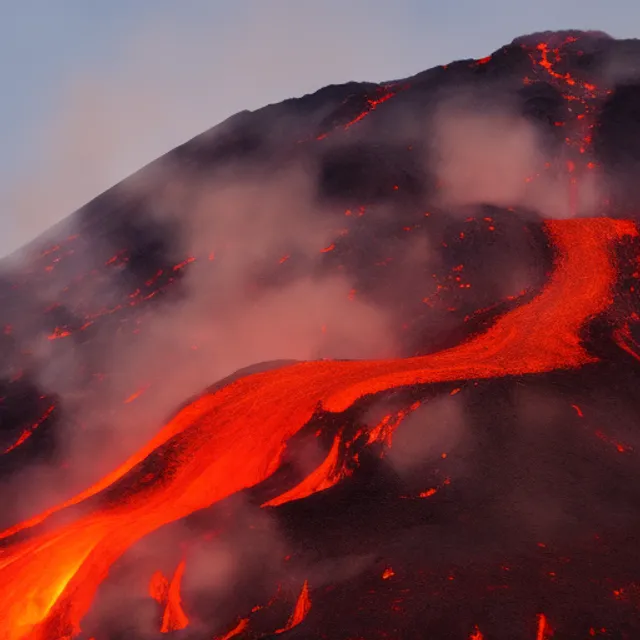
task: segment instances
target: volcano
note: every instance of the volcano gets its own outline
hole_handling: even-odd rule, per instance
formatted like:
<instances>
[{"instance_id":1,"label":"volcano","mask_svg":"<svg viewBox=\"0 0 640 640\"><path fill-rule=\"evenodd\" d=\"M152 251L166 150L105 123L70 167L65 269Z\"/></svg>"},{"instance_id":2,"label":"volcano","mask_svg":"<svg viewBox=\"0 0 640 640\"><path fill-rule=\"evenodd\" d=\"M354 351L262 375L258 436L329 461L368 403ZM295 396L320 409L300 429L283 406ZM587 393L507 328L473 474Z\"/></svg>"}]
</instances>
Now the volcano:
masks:
<instances>
[{"instance_id":1,"label":"volcano","mask_svg":"<svg viewBox=\"0 0 640 640\"><path fill-rule=\"evenodd\" d=\"M418 638L462 640L636 639L640 637L640 475L639 456L640 279L640 43L595 32L566 31L527 35L481 59L460 61L393 82L344 84L235 116L170 152L100 196L1 264L1 328L0 472L3 504L0 538L0 640L159 638L237 640L276 637L336 640Z\"/></svg>"}]
</instances>

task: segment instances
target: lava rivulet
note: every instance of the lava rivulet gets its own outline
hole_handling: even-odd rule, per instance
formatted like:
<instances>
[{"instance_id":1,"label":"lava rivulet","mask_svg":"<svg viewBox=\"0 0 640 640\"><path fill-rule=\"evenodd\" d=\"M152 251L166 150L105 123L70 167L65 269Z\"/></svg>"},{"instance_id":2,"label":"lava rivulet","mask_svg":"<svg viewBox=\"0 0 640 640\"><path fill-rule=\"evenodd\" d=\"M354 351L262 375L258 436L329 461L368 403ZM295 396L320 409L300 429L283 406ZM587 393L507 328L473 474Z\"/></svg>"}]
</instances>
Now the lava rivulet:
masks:
<instances>
[{"instance_id":1,"label":"lava rivulet","mask_svg":"<svg viewBox=\"0 0 640 640\"><path fill-rule=\"evenodd\" d=\"M336 437L329 453L322 464L304 478L304 480L288 491L263 504L263 506L277 506L294 500L298 500L331 487L344 477L345 473L339 466L339 456L341 439L339 433Z\"/></svg>"},{"instance_id":2,"label":"lava rivulet","mask_svg":"<svg viewBox=\"0 0 640 640\"><path fill-rule=\"evenodd\" d=\"M306 362L247 376L204 395L182 409L141 451L89 490L49 513L80 502L101 491L106 494L98 507L91 502L84 513L4 548L0 554L0 639L5 640L66 638L78 634L81 621L112 564L133 544L156 529L263 481L277 469L287 441L320 410L340 413L364 396L407 385L540 373L563 368L575 368L597 360L582 345L579 333L587 321L611 305L616 272L613 247L622 236L638 234L633 222L598 218L551 221L545 226L556 251L556 265L547 285L537 297L498 319L489 330L453 348L430 355L396 360ZM155 456L162 471L151 481L139 482L139 464L153 462ZM48 513L2 533L3 539L43 521ZM335 468L333 452L320 475ZM325 485L320 481L311 491L320 490Z\"/></svg>"},{"instance_id":3,"label":"lava rivulet","mask_svg":"<svg viewBox=\"0 0 640 640\"><path fill-rule=\"evenodd\" d=\"M0 453L5 454L9 453L21 445L32 436L36 429L38 429L49 417L55 409L55 405L50 405L39 419L28 428L24 430L16 441L2 452Z\"/></svg>"},{"instance_id":4,"label":"lava rivulet","mask_svg":"<svg viewBox=\"0 0 640 640\"><path fill-rule=\"evenodd\" d=\"M294 610L286 625L274 633L277 635L283 633L299 625L305 618L310 610L311 604L309 593L308 583L306 580L303 585Z\"/></svg>"},{"instance_id":5,"label":"lava rivulet","mask_svg":"<svg viewBox=\"0 0 640 640\"><path fill-rule=\"evenodd\" d=\"M149 587L150 595L160 604L164 606L164 610L162 619L161 632L164 633L185 628L188 624L188 618L184 612L181 605L181 595L180 593L181 583L186 564L184 560L179 563L170 582L161 572L156 572L152 577Z\"/></svg>"}]
</instances>

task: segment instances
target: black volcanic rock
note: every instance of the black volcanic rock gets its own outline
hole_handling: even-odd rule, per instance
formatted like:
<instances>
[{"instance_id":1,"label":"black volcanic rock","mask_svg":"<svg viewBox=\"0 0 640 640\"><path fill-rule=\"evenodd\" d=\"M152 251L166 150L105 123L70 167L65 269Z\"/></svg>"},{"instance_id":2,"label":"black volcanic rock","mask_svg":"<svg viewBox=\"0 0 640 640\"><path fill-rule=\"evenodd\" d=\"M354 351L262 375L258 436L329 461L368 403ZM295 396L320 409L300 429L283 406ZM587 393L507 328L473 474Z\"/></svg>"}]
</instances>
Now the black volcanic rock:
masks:
<instances>
[{"instance_id":1,"label":"black volcanic rock","mask_svg":"<svg viewBox=\"0 0 640 640\"><path fill-rule=\"evenodd\" d=\"M353 82L235 116L177 148L103 194L1 264L0 281L0 473L6 526L83 489L148 440L177 407L233 372L272 360L406 357L456 345L542 290L555 257L541 222L569 203L571 175L581 184L596 184L569 213L638 219L640 147L640 45L598 32L562 31L521 36L484 59L459 61L386 84ZM620 278L613 307L584 330L583 340L602 361L579 370L463 384L405 389L368 400L341 416L319 415L290 446L289 458L275 477L244 496L252 506L298 476L310 434L350 429L355 433L379 404L445 406L430 419L454 433L446 451L425 450L406 466L356 441L360 463L345 483L275 510L267 527L260 510L229 502L189 516L181 526L199 536L220 530L224 544L243 540L236 571L226 585L206 592L191 582L182 595L193 623L179 638L221 637L267 593L309 576L313 605L306 622L286 633L291 639L420 638L468 640L477 624L487 640L535 640L543 613L560 638L640 638L640 563L636 549L640 526L638 359L613 338L623 316L630 341L640 339L637 281L638 242L620 248ZM83 638L154 637L143 624L137 568L144 551L119 561L83 625ZM442 158L459 148L460 172L471 170L459 188L469 194L453 193ZM475 198L474 172L502 166L494 191ZM265 637L288 616L289 604L242 637ZM163 471L151 457L132 474L138 482L153 482ZM117 616L104 614L114 593L127 602ZM432 437L426 417L418 430L418 445ZM443 118L451 125L452 139L439 140ZM534 175L509 175L532 160ZM523 126L517 146L502 144ZM118 496L119 485L95 502ZM278 545L269 538L271 524L278 532ZM427 500L418 495L437 486Z\"/></svg>"}]
</instances>

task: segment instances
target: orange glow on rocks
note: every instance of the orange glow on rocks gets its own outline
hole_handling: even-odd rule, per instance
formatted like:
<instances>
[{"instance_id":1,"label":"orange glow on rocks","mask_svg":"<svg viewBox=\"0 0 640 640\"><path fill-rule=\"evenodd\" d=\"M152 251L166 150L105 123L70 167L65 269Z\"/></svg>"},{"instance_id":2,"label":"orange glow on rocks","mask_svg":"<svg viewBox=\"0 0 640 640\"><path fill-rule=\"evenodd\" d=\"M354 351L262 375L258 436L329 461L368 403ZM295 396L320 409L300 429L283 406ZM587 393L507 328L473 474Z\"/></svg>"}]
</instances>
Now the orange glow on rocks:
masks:
<instances>
[{"instance_id":1,"label":"orange glow on rocks","mask_svg":"<svg viewBox=\"0 0 640 640\"><path fill-rule=\"evenodd\" d=\"M538 627L537 631L536 640L550 640L553 636L553 630L544 614L538 614Z\"/></svg>"},{"instance_id":2,"label":"orange glow on rocks","mask_svg":"<svg viewBox=\"0 0 640 640\"><path fill-rule=\"evenodd\" d=\"M303 585L295 606L294 610L286 625L274 633L277 635L283 633L292 629L302 623L310 611L311 603L309 592L308 582L306 580Z\"/></svg>"},{"instance_id":3,"label":"orange glow on rocks","mask_svg":"<svg viewBox=\"0 0 640 640\"><path fill-rule=\"evenodd\" d=\"M58 327L56 327L52 333L47 338L51 341L59 339L70 336L72 334L69 330Z\"/></svg>"},{"instance_id":4,"label":"orange glow on rocks","mask_svg":"<svg viewBox=\"0 0 640 640\"><path fill-rule=\"evenodd\" d=\"M152 576L149 585L149 595L160 604L162 604L166 601L169 583L167 579L161 571L156 571Z\"/></svg>"},{"instance_id":5,"label":"orange glow on rocks","mask_svg":"<svg viewBox=\"0 0 640 640\"><path fill-rule=\"evenodd\" d=\"M469 637L469 640L484 640L484 636L478 627L477 625L472 632Z\"/></svg>"},{"instance_id":6,"label":"orange glow on rocks","mask_svg":"<svg viewBox=\"0 0 640 640\"><path fill-rule=\"evenodd\" d=\"M598 105L593 101L602 99L608 92L607 87L599 87L562 69L567 67L565 56L576 54L565 49L577 42L576 38L568 37L560 45L553 48L546 42L540 42L534 47L525 47L533 65L533 73L554 85L560 90L564 99L570 104L574 122L556 121L555 126L568 128L564 143L572 157L567 161L570 189L569 201L571 214L575 215L577 211L577 174L576 160L586 155L592 143L594 129L596 125L595 115ZM580 163L582 169L592 170L597 167L592 158ZM525 84L534 84L537 80L527 75L524 79Z\"/></svg>"},{"instance_id":7,"label":"orange glow on rocks","mask_svg":"<svg viewBox=\"0 0 640 640\"><path fill-rule=\"evenodd\" d=\"M55 405L50 405L39 419L29 427L23 431L16 441L1 453L6 454L16 449L31 437L36 430L49 418L55 408Z\"/></svg>"},{"instance_id":8,"label":"orange glow on rocks","mask_svg":"<svg viewBox=\"0 0 640 640\"><path fill-rule=\"evenodd\" d=\"M323 463L308 475L305 478L302 482L290 490L265 503L263 506L268 507L274 507L291 501L298 500L332 487L345 477L347 472L339 466L339 455L341 440L339 434L335 439L330 451Z\"/></svg>"},{"instance_id":9,"label":"orange glow on rocks","mask_svg":"<svg viewBox=\"0 0 640 640\"><path fill-rule=\"evenodd\" d=\"M381 104L392 98L396 95L395 91L389 90L380 94L380 97L367 100L367 108L357 116L346 124L344 127L345 131L362 120L378 107Z\"/></svg>"},{"instance_id":10,"label":"orange glow on rocks","mask_svg":"<svg viewBox=\"0 0 640 640\"><path fill-rule=\"evenodd\" d=\"M452 348L424 356L392 360L304 362L243 377L219 389L206 393L179 411L144 447L118 468L78 496L0 534L5 539L42 522L53 513L82 502L109 487L108 501L88 504L81 514L68 514L66 519L5 546L0 557L0 640L45 640L77 636L81 621L112 564L137 541L161 527L264 481L278 468L285 445L319 410L339 414L365 396L412 385L532 374L579 367L598 361L581 343L580 332L588 321L610 307L616 275L613 248L622 237L638 235L632 222L602 218L549 221L545 228L556 252L555 267L547 283L538 296L501 317L489 329ZM137 465L159 454L163 456L163 476L140 484ZM336 460L333 448L314 482L293 493L294 497L320 490ZM287 630L303 621L310 608L308 586L305 582ZM181 564L168 587L168 599L174 603L173 625L187 620L178 616ZM539 633L547 633L546 617Z\"/></svg>"},{"instance_id":11,"label":"orange glow on rocks","mask_svg":"<svg viewBox=\"0 0 640 640\"><path fill-rule=\"evenodd\" d=\"M596 437L606 443L611 445L620 453L628 453L634 450L631 446L617 441L608 436L600 430L597 430L595 433Z\"/></svg>"},{"instance_id":12,"label":"orange glow on rocks","mask_svg":"<svg viewBox=\"0 0 640 640\"><path fill-rule=\"evenodd\" d=\"M640 345L633 337L630 329L627 322L625 325L613 331L613 337L617 345L631 356L638 361L640 361Z\"/></svg>"},{"instance_id":13,"label":"orange glow on rocks","mask_svg":"<svg viewBox=\"0 0 640 640\"><path fill-rule=\"evenodd\" d=\"M126 404L128 404L134 401L142 395L148 389L150 385L147 384L131 395L123 402Z\"/></svg>"},{"instance_id":14,"label":"orange glow on rocks","mask_svg":"<svg viewBox=\"0 0 640 640\"><path fill-rule=\"evenodd\" d=\"M166 593L166 601L165 608L162 620L161 632L166 633L179 630L187 627L189 622L187 617L182 608L181 597L181 584L186 564L183 559L179 564L168 586Z\"/></svg>"},{"instance_id":15,"label":"orange glow on rocks","mask_svg":"<svg viewBox=\"0 0 640 640\"><path fill-rule=\"evenodd\" d=\"M236 626L222 636L216 638L216 640L229 640L240 635L243 631L247 629L249 625L249 621L247 618L243 618L238 622Z\"/></svg>"},{"instance_id":16,"label":"orange glow on rocks","mask_svg":"<svg viewBox=\"0 0 640 640\"><path fill-rule=\"evenodd\" d=\"M372 113L382 104L386 102L395 96L401 91L407 89L408 85L404 86L388 85L378 88L376 97L368 97L366 100L366 105L363 110L350 120L341 126L342 130L346 131L363 120ZM320 141L326 139L330 134L329 130L316 135L315 140Z\"/></svg>"},{"instance_id":17,"label":"orange glow on rocks","mask_svg":"<svg viewBox=\"0 0 640 640\"><path fill-rule=\"evenodd\" d=\"M176 631L187 627L189 622L187 617L182 608L180 591L182 579L186 564L184 560L179 563L173 576L170 582L159 570L152 576L149 586L149 593L151 597L164 607L161 628L161 633L168 633L172 631Z\"/></svg>"}]
</instances>

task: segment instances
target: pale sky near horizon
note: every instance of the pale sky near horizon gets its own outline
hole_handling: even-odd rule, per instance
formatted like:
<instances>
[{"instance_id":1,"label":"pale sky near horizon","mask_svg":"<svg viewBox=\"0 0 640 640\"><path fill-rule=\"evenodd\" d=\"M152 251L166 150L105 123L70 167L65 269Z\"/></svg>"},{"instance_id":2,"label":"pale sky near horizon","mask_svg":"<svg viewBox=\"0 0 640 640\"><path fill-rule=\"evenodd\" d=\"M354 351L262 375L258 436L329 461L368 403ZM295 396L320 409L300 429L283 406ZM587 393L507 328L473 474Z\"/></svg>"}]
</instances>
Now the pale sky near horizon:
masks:
<instances>
[{"instance_id":1,"label":"pale sky near horizon","mask_svg":"<svg viewBox=\"0 0 640 640\"><path fill-rule=\"evenodd\" d=\"M0 0L0 71L2 95L0 102L0 256L14 250L108 187L166 151L237 112L313 91L327 84L356 80L380 81L403 77L455 59L483 57L523 33L570 28L602 30L618 38L640 37L640 3L629 0L612 0L587 7L579 0L438 0L207 0Z\"/></svg>"}]
</instances>

